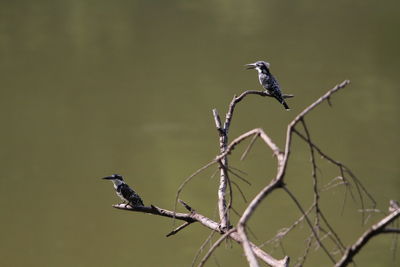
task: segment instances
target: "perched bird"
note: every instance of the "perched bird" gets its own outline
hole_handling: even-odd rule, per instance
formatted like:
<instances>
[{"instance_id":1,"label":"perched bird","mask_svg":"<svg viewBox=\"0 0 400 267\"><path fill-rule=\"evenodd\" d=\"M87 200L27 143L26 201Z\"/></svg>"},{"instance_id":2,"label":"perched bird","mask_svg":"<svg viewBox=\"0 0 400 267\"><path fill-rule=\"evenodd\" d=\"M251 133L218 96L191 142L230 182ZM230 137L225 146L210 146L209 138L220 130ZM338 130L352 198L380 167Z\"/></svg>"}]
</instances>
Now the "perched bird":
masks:
<instances>
[{"instance_id":1,"label":"perched bird","mask_svg":"<svg viewBox=\"0 0 400 267\"><path fill-rule=\"evenodd\" d=\"M103 178L101 179L110 180L113 182L116 193L126 204L127 205L129 204L130 206L135 207L140 206L144 206L143 202L139 195L125 183L122 176L118 174L114 174Z\"/></svg>"},{"instance_id":2,"label":"perched bird","mask_svg":"<svg viewBox=\"0 0 400 267\"><path fill-rule=\"evenodd\" d=\"M250 64L246 64L248 70L249 69L256 69L258 72L259 81L266 91L275 98L284 106L286 110L290 110L289 106L286 103L282 95L278 81L275 78L271 73L269 69L270 64L268 62L262 61L257 61L257 62Z\"/></svg>"}]
</instances>

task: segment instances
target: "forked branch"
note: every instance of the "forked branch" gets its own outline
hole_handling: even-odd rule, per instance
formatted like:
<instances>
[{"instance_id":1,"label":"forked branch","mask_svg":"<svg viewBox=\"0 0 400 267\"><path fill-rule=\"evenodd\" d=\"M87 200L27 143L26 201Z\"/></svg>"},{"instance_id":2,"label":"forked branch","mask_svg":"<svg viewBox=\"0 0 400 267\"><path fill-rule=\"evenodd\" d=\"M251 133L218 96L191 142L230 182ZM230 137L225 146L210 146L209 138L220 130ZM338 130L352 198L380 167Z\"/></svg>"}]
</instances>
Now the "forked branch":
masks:
<instances>
[{"instance_id":1,"label":"forked branch","mask_svg":"<svg viewBox=\"0 0 400 267\"><path fill-rule=\"evenodd\" d=\"M311 139L311 135L305 120L306 116L319 105L325 101L331 104L330 100L333 94L344 88L349 84L348 79L331 89L297 115L287 126L285 147L282 151L269 136L259 127L242 134L229 143L228 141L229 131L236 105L249 95L255 95L271 97L268 92L254 91L250 90L244 92L238 96L234 96L229 106L223 122L216 109L212 111L219 138L219 155L184 180L177 192L174 211L163 209L152 205L148 207L133 207L124 204L114 205L115 208L129 211L142 212L183 221L185 222L166 235L171 236L186 228L193 223L197 222L214 232L222 235L211 247L200 262L198 266L203 266L212 254L225 239L234 240L242 246L249 266L254 267L259 267L259 260L271 266L287 267L289 263L289 256L279 259L272 256L250 241L247 233L249 220L263 201L273 192L277 189L283 189L301 212L301 216L291 226L282 230L273 240L279 243L286 236L301 222L305 221L310 229L310 233L305 250L297 264L301 266L305 261L314 242L321 248L333 264L337 266L344 266L353 261L354 257L372 237L382 233L400 233L400 229L387 226L400 216L400 209L396 203L391 206L390 214L369 229L351 246L347 249L322 212L319 202L321 192L318 181L316 156L319 155L329 162L338 167L339 175L343 181L340 185L348 185L351 180L355 185L361 202L362 210L364 210L364 195L372 202L375 209L375 201L357 177L344 165L326 154ZM235 148L247 139L251 139L250 144L243 154L243 158L250 152L256 139L260 139L267 149L271 150L276 160L276 175L253 198L242 213L235 227L230 224L230 211L235 211L232 207L232 185L239 186L229 179L229 174L240 177L228 166L228 158ZM178 199L186 184L197 175L215 164L219 167L220 178L218 189L218 207L219 221L213 220L199 213L186 203ZM308 145L310 153L312 188L314 196L310 208L304 210L300 202L288 188L285 183L285 176L292 148L293 133ZM336 249L342 258L337 262L333 253L328 250L324 243L326 237L336 245ZM184 213L176 213L176 206L179 201L188 212ZM211 242L212 234L206 241ZM285 99L294 95L284 95ZM314 223L309 217L314 216ZM243 194L239 187L238 191ZM296 127L300 124L301 128Z\"/></svg>"}]
</instances>

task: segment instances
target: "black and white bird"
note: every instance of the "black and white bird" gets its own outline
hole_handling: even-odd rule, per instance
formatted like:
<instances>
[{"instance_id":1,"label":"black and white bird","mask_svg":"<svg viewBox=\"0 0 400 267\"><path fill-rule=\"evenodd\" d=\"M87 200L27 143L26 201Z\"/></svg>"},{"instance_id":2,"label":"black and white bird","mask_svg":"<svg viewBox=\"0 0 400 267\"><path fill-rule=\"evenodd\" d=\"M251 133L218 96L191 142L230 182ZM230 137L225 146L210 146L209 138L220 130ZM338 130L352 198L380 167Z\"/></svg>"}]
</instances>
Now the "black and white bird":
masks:
<instances>
[{"instance_id":1,"label":"black and white bird","mask_svg":"<svg viewBox=\"0 0 400 267\"><path fill-rule=\"evenodd\" d=\"M125 183L122 176L118 174L113 174L113 175L102 178L103 179L112 181L117 194L128 206L128 204L133 207L142 206L144 206L143 202L139 195Z\"/></svg>"},{"instance_id":2,"label":"black and white bird","mask_svg":"<svg viewBox=\"0 0 400 267\"><path fill-rule=\"evenodd\" d=\"M256 69L258 72L259 81L260 83L266 91L276 99L284 106L286 110L290 110L289 106L286 103L282 95L282 94L279 83L271 73L269 69L270 64L268 62L262 61L257 61L257 62L250 64L246 64L248 70L249 69Z\"/></svg>"}]
</instances>

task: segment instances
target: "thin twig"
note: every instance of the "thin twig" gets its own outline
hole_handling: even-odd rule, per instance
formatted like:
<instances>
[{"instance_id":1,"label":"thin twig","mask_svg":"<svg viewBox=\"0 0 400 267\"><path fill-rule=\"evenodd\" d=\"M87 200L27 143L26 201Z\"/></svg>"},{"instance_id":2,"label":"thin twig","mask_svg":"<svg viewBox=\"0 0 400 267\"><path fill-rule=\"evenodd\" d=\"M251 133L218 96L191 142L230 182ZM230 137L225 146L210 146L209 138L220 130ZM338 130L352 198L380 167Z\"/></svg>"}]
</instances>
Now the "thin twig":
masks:
<instances>
[{"instance_id":1,"label":"thin twig","mask_svg":"<svg viewBox=\"0 0 400 267\"><path fill-rule=\"evenodd\" d=\"M216 249L232 232L236 231L237 230L233 228L231 229L220 237L212 246L200 262L198 266L198 267L202 267L208 259Z\"/></svg>"},{"instance_id":2,"label":"thin twig","mask_svg":"<svg viewBox=\"0 0 400 267\"><path fill-rule=\"evenodd\" d=\"M365 232L363 234L352 246L348 248L342 258L336 263L335 267L339 267L346 266L352 262L353 258L362 248L362 247L366 245L371 238L381 233L385 233L385 227L388 225L400 216L400 208L397 209L384 218L377 223L373 225Z\"/></svg>"},{"instance_id":3,"label":"thin twig","mask_svg":"<svg viewBox=\"0 0 400 267\"><path fill-rule=\"evenodd\" d=\"M193 267L195 264L200 255L203 251L206 246L212 239L216 232L212 231L207 237L203 243L201 245L193 259L192 262L191 266Z\"/></svg>"},{"instance_id":4,"label":"thin twig","mask_svg":"<svg viewBox=\"0 0 400 267\"><path fill-rule=\"evenodd\" d=\"M250 182L246 179L240 175L235 172L231 170L231 167L230 169L229 167L228 172L232 174L236 177L238 178L244 182L248 185L251 185L251 182Z\"/></svg>"},{"instance_id":5,"label":"thin twig","mask_svg":"<svg viewBox=\"0 0 400 267\"><path fill-rule=\"evenodd\" d=\"M311 137L305 121L304 117L300 119L300 121L306 134L307 142L309 146L310 150L311 159L310 159L312 167L312 172L311 170L313 185L313 192L314 196L313 205L315 208L315 224L314 226L317 231L320 227L320 217L319 199L320 197L318 187L317 171L316 173L317 166L315 158L314 149L312 145L311 144Z\"/></svg>"},{"instance_id":6,"label":"thin twig","mask_svg":"<svg viewBox=\"0 0 400 267\"><path fill-rule=\"evenodd\" d=\"M231 165L230 167L231 171L232 169L236 171L237 171L243 175L248 175L248 173L242 170Z\"/></svg>"},{"instance_id":7,"label":"thin twig","mask_svg":"<svg viewBox=\"0 0 400 267\"><path fill-rule=\"evenodd\" d=\"M318 234L315 230L312 224L307 215L305 215L305 212L301 205L297 199L293 194L287 187L283 187L284 190L294 202L302 214L303 214L306 221L318 244L323 250L330 260L334 263L335 263L335 261L333 257L328 250L322 243Z\"/></svg>"},{"instance_id":8,"label":"thin twig","mask_svg":"<svg viewBox=\"0 0 400 267\"><path fill-rule=\"evenodd\" d=\"M195 212L193 208L191 207L186 203L182 200L180 199L178 199L178 202L182 204L184 207L185 208L190 212Z\"/></svg>"},{"instance_id":9,"label":"thin twig","mask_svg":"<svg viewBox=\"0 0 400 267\"><path fill-rule=\"evenodd\" d=\"M307 238L306 243L306 247L302 256L298 259L296 264L295 267L302 267L305 262L307 258L307 256L310 250L312 243L312 242L314 238L313 234L312 234Z\"/></svg>"},{"instance_id":10,"label":"thin twig","mask_svg":"<svg viewBox=\"0 0 400 267\"><path fill-rule=\"evenodd\" d=\"M191 222L185 222L185 223L181 225L172 231L167 234L166 237L168 237L174 235L180 231L181 230L185 228L191 224Z\"/></svg>"},{"instance_id":11,"label":"thin twig","mask_svg":"<svg viewBox=\"0 0 400 267\"><path fill-rule=\"evenodd\" d=\"M241 161L243 161L246 157L250 151L254 144L257 138L257 135L254 135L249 144L245 150L240 158Z\"/></svg>"},{"instance_id":12,"label":"thin twig","mask_svg":"<svg viewBox=\"0 0 400 267\"><path fill-rule=\"evenodd\" d=\"M383 229L382 232L383 233L395 233L400 234L400 228L385 228L387 229Z\"/></svg>"},{"instance_id":13,"label":"thin twig","mask_svg":"<svg viewBox=\"0 0 400 267\"><path fill-rule=\"evenodd\" d=\"M231 182L234 186L235 184L235 186L239 192L242 197L243 200L246 204L247 202L247 200L244 193L241 189L240 187L236 182L232 181Z\"/></svg>"},{"instance_id":14,"label":"thin twig","mask_svg":"<svg viewBox=\"0 0 400 267\"><path fill-rule=\"evenodd\" d=\"M305 216L309 216L308 215L312 210L314 207L314 205L311 205L311 206L305 213L301 215L299 219L298 219L290 226L279 230L277 234L272 238L271 239L266 241L259 246L262 247L272 242L278 242L281 240L289 233L298 225L304 220Z\"/></svg>"}]
</instances>

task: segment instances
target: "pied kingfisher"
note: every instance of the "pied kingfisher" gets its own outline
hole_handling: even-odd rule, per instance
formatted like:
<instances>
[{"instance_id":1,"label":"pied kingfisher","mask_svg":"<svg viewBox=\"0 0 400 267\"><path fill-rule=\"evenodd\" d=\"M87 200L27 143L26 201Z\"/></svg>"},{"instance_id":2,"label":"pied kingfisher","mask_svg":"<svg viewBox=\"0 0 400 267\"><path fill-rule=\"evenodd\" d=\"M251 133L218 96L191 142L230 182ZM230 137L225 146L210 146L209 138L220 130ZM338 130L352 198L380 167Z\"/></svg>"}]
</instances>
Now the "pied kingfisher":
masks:
<instances>
[{"instance_id":1,"label":"pied kingfisher","mask_svg":"<svg viewBox=\"0 0 400 267\"><path fill-rule=\"evenodd\" d=\"M110 180L113 182L115 190L116 190L116 194L128 205L128 204L133 207L142 206L144 206L143 202L139 195L125 183L122 176L118 174L113 174L113 175L102 178L103 179Z\"/></svg>"},{"instance_id":2,"label":"pied kingfisher","mask_svg":"<svg viewBox=\"0 0 400 267\"><path fill-rule=\"evenodd\" d=\"M250 64L246 64L248 70L249 69L256 69L258 72L259 81L260 83L267 92L275 98L284 106L286 110L290 110L289 106L286 103L282 95L278 81L275 78L271 73L269 69L270 64L268 62L262 61L257 61L257 62Z\"/></svg>"}]
</instances>

